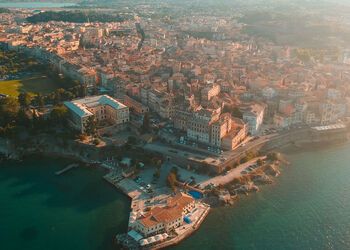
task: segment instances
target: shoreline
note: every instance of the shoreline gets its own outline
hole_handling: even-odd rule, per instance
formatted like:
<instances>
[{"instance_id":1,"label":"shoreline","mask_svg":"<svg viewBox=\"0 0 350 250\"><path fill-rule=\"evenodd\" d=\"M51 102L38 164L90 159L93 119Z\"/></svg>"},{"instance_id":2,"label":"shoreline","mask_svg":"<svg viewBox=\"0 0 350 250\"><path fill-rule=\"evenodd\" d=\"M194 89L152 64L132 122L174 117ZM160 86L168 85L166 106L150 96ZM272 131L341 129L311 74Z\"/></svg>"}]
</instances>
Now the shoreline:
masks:
<instances>
[{"instance_id":1,"label":"shoreline","mask_svg":"<svg viewBox=\"0 0 350 250\"><path fill-rule=\"evenodd\" d=\"M105 177L112 173L114 168L107 165L101 162L98 162L87 158L80 155L75 152L60 151L50 150L38 150L38 148L29 150L25 150L20 152L6 149L0 146L0 153L4 153L5 157L3 159L24 161L26 157L39 156L63 158L73 161L79 162L80 165L84 165L84 167L94 167L105 170L104 171L103 179L110 183L118 189L117 192L121 193L130 199L131 206L129 212L130 214L133 210L132 206L133 202L133 198L128 195L127 192L117 185L107 180ZM287 150L293 153L298 153L303 150L312 151L325 149L336 146L343 146L349 144L349 140L345 140L340 142L322 142L319 146L315 146L315 144L302 146L294 143L286 143L282 146L279 147L279 151L285 155ZM205 219L209 212L209 208L205 213L205 215L197 225L190 232L183 235L179 235L177 239L173 242L171 241L167 241L160 243L158 248L157 245L151 247L151 249L157 249L165 247L172 245L177 245L179 244L197 231L202 223ZM225 202L221 203L217 206L213 206L216 208L220 208L229 205L230 206L234 205L237 198L242 196L242 194L248 195L248 193L253 191L256 192L260 190L258 189L256 190L247 190L240 194L238 193L234 196L233 203ZM16 155L15 159L11 157L6 157L6 152L10 152L10 156ZM279 164L278 169L285 164ZM259 185L267 185L267 183L262 183ZM244 186L248 183L240 183ZM118 245L119 247L121 243L113 243ZM273 177L278 177L279 174L277 174Z\"/></svg>"}]
</instances>

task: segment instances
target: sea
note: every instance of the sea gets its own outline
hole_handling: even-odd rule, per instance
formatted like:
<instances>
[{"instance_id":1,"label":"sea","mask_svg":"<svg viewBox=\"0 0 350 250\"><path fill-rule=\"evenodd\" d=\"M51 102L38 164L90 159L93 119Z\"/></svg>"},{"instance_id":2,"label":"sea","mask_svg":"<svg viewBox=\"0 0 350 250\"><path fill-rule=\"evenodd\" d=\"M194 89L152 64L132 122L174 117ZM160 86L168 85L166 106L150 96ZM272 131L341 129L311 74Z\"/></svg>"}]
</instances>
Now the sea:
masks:
<instances>
[{"instance_id":1,"label":"sea","mask_svg":"<svg viewBox=\"0 0 350 250\"><path fill-rule=\"evenodd\" d=\"M262 186L260 192L241 197L234 206L213 209L198 231L190 237L171 249L214 249L264 249L268 250L281 249L350 249L350 144L320 149L300 150L289 150L286 156L291 164L283 167L280 175L272 185ZM83 167L73 169L61 176L56 176L54 172L66 166L71 161L54 158L32 157L20 162L0 162L0 249L10 250L31 249L119 249L113 242L113 235L126 231L130 200L102 179L104 173L102 170Z\"/></svg>"},{"instance_id":2,"label":"sea","mask_svg":"<svg viewBox=\"0 0 350 250\"><path fill-rule=\"evenodd\" d=\"M0 2L0 8L16 8L31 9L50 8L59 8L73 6L77 5L74 3L69 3L49 2Z\"/></svg>"},{"instance_id":3,"label":"sea","mask_svg":"<svg viewBox=\"0 0 350 250\"><path fill-rule=\"evenodd\" d=\"M118 248L113 240L116 234L126 232L128 225L128 215L130 211L130 199L101 178L106 173L101 169L86 167L75 168L57 177L55 172L64 168L72 162L68 160L56 158L30 157L21 162L0 162L0 250L61 250L96 249L105 250Z\"/></svg>"}]
</instances>

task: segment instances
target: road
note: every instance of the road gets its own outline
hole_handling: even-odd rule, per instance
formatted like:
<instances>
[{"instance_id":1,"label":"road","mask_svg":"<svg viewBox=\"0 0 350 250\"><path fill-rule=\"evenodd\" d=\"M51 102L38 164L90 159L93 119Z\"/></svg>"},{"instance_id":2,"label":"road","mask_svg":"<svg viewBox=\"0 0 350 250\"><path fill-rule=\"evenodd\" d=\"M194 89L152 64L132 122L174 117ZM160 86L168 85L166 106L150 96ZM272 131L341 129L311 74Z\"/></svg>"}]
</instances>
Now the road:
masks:
<instances>
[{"instance_id":1,"label":"road","mask_svg":"<svg viewBox=\"0 0 350 250\"><path fill-rule=\"evenodd\" d=\"M259 138L246 143L244 146L241 146L231 151L225 151L222 155L218 156L214 156L210 153L205 153L204 150L197 150L195 147L191 150L187 148L180 148L177 144L176 149L174 146L165 144L158 143L146 144L144 147L144 149L158 152L177 160L179 164L181 164L181 160L185 163L189 157L194 158L200 159L204 159L208 157L215 158L220 158L225 160L220 163L224 165L229 165L240 159L245 154L250 151L256 148L265 144L266 142L274 140L278 140L286 138L291 138L295 137L301 133L307 132L310 128L303 128L301 129L289 130L277 133L261 136Z\"/></svg>"},{"instance_id":2,"label":"road","mask_svg":"<svg viewBox=\"0 0 350 250\"><path fill-rule=\"evenodd\" d=\"M236 178L238 178L242 176L241 172L248 167L252 165L258 161L260 159L264 159L267 157L257 157L243 164L242 164L235 168L231 170L225 175L219 175L215 177L200 183L200 187L203 188L210 184L214 184L216 186L220 185L224 185L230 182Z\"/></svg>"}]
</instances>

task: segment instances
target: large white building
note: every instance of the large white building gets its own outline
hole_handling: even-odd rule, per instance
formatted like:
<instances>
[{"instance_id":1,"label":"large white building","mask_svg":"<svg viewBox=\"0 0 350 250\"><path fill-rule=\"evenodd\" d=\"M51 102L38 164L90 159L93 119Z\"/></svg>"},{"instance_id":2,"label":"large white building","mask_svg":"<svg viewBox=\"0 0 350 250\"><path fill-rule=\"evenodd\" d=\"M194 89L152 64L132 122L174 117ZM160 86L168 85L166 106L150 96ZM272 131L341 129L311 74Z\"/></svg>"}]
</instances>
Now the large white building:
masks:
<instances>
[{"instance_id":1,"label":"large white building","mask_svg":"<svg viewBox=\"0 0 350 250\"><path fill-rule=\"evenodd\" d=\"M254 104L250 106L243 112L243 119L248 125L249 133L252 135L256 135L258 132L263 122L265 110L266 107L264 105L260 104Z\"/></svg>"},{"instance_id":2,"label":"large white building","mask_svg":"<svg viewBox=\"0 0 350 250\"><path fill-rule=\"evenodd\" d=\"M114 125L119 128L123 128L125 124L129 122L129 108L123 104L111 97L106 95L101 95L99 96L92 96L63 103L68 108L70 115L70 122L73 127L83 133L85 132L85 127L87 122L90 117L94 117L100 127Z\"/></svg>"},{"instance_id":3,"label":"large white building","mask_svg":"<svg viewBox=\"0 0 350 250\"><path fill-rule=\"evenodd\" d=\"M202 109L192 112L188 112L181 110L176 111L177 116L174 116L174 127L186 131L188 139L210 146L231 150L235 148L247 135L247 126L239 119L235 119L228 113L222 113L221 107L215 110Z\"/></svg>"}]
</instances>

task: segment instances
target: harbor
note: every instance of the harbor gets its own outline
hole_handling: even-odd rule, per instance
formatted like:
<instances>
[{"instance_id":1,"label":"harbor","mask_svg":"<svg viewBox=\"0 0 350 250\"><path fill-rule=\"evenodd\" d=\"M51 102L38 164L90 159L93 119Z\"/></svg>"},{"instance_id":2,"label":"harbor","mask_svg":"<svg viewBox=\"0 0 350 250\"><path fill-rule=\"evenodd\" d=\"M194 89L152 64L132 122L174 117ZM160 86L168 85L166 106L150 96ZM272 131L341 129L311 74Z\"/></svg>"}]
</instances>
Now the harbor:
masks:
<instances>
[{"instance_id":1,"label":"harbor","mask_svg":"<svg viewBox=\"0 0 350 250\"><path fill-rule=\"evenodd\" d=\"M210 206L200 200L196 200L186 193L186 190L179 190L175 195L168 187L159 188L149 191L142 189L134 180L123 177L122 173L117 171L112 171L103 177L108 182L126 194L131 200L131 210L129 215L128 232L116 235L116 239L119 244L129 249L159 249L178 244L178 243L195 232L200 226L210 211ZM151 233L143 234L139 226L139 220L147 218L147 213L151 213L150 211L163 209L165 214L172 205L168 205L175 199L189 200L185 207L176 220L178 223L170 228L166 227ZM162 224L169 224L169 219L160 219L157 222L158 226ZM179 203L175 202L176 206Z\"/></svg>"}]
</instances>

